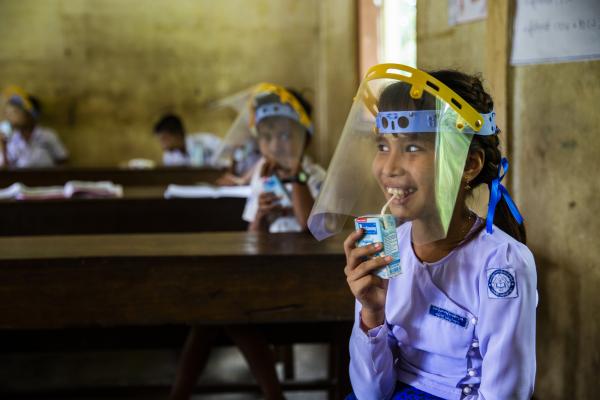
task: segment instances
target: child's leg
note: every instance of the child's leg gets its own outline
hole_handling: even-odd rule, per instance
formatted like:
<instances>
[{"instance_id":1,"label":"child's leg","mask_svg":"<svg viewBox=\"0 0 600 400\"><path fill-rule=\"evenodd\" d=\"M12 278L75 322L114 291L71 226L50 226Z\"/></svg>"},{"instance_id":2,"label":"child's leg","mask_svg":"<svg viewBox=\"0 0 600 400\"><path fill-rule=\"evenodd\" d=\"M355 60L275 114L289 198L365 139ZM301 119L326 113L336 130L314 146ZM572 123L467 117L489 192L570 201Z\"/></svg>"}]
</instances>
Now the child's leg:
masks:
<instances>
[{"instance_id":1,"label":"child's leg","mask_svg":"<svg viewBox=\"0 0 600 400\"><path fill-rule=\"evenodd\" d=\"M176 377L175 382L170 395L170 400L188 400L191 396L198 379L207 362L211 347L217 334L217 329L213 327L202 326L200 327L192 327L188 336L181 354Z\"/></svg>"},{"instance_id":2,"label":"child's leg","mask_svg":"<svg viewBox=\"0 0 600 400\"><path fill-rule=\"evenodd\" d=\"M226 334L230 337L242 352L254 376L262 390L266 400L280 400L284 399L282 389L276 373L274 355L263 335L254 326L245 325L225 326Z\"/></svg>"}]
</instances>

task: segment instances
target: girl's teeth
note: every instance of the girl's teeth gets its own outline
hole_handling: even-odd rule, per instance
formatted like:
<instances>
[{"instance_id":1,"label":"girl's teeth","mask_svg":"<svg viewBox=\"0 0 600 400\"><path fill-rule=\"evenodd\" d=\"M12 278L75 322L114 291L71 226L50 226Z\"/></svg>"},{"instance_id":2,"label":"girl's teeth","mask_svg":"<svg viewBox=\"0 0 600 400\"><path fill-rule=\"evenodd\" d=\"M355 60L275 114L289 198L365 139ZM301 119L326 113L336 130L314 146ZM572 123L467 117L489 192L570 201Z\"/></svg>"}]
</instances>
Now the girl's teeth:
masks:
<instances>
[{"instance_id":1,"label":"girl's teeth","mask_svg":"<svg viewBox=\"0 0 600 400\"><path fill-rule=\"evenodd\" d=\"M401 196L405 194L405 191L401 189L397 188L388 188L387 190L389 194L395 195L397 196Z\"/></svg>"}]
</instances>

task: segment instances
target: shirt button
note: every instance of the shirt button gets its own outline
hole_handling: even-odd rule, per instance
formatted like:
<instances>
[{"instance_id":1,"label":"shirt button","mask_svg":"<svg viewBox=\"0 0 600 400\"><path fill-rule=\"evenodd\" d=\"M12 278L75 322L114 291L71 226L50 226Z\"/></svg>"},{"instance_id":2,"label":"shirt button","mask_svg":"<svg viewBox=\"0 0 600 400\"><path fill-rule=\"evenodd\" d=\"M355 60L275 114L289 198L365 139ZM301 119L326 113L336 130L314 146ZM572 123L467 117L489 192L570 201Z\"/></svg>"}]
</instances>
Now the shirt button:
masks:
<instances>
[{"instance_id":1,"label":"shirt button","mask_svg":"<svg viewBox=\"0 0 600 400\"><path fill-rule=\"evenodd\" d=\"M471 393L472 389L471 387L467 386L466 385L463 389L463 393L467 395Z\"/></svg>"},{"instance_id":2,"label":"shirt button","mask_svg":"<svg viewBox=\"0 0 600 400\"><path fill-rule=\"evenodd\" d=\"M479 346L479 342L476 340L475 339L472 343L472 347L474 348L478 348Z\"/></svg>"},{"instance_id":3,"label":"shirt button","mask_svg":"<svg viewBox=\"0 0 600 400\"><path fill-rule=\"evenodd\" d=\"M471 319L471 323L474 325L478 324L477 323L477 319L476 317L472 317Z\"/></svg>"},{"instance_id":4,"label":"shirt button","mask_svg":"<svg viewBox=\"0 0 600 400\"><path fill-rule=\"evenodd\" d=\"M468 375L471 377L473 377L477 375L477 371L474 369L469 369L468 371Z\"/></svg>"}]
</instances>

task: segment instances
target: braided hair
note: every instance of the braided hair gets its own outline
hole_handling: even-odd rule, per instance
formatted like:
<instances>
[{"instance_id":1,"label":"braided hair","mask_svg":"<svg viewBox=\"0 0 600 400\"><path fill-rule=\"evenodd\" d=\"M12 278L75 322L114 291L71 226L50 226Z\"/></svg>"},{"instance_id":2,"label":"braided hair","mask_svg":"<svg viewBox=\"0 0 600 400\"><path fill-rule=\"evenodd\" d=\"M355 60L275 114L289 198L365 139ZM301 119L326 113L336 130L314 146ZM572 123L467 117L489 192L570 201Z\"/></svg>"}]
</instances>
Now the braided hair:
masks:
<instances>
[{"instance_id":1,"label":"braided hair","mask_svg":"<svg viewBox=\"0 0 600 400\"><path fill-rule=\"evenodd\" d=\"M452 89L480 113L490 113L493 109L493 101L491 97L484 89L480 77L470 75L454 70L440 70L429 73L434 77ZM500 151L498 134L501 130L497 129L496 135L473 135L469 152L484 151L484 162L482 170L469 184L472 189L484 183L488 185L497 177L502 155ZM524 224L519 224L513 216L503 196L496 208L493 223L505 232L522 243L526 243L526 233Z\"/></svg>"}]
</instances>

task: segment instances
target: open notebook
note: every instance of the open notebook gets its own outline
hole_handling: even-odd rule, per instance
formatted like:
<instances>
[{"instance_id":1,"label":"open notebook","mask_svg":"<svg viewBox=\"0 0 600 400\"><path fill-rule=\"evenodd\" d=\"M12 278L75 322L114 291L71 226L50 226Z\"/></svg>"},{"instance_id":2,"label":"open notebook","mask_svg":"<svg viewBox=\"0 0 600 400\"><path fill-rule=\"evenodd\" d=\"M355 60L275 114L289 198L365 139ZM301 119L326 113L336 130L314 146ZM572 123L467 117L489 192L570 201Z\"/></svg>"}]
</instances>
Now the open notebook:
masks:
<instances>
[{"instance_id":1,"label":"open notebook","mask_svg":"<svg viewBox=\"0 0 600 400\"><path fill-rule=\"evenodd\" d=\"M170 184L164 194L164 198L243 198L247 198L250 194L250 186L224 186L222 187L210 185L191 185L189 186Z\"/></svg>"},{"instance_id":2,"label":"open notebook","mask_svg":"<svg viewBox=\"0 0 600 400\"><path fill-rule=\"evenodd\" d=\"M4 189L0 189L0 199L33 200L45 200L71 198L118 198L123 196L123 189L121 185L117 185L108 181L91 182L85 181L69 181L63 186L29 187L21 183L15 183Z\"/></svg>"}]
</instances>

